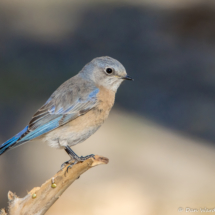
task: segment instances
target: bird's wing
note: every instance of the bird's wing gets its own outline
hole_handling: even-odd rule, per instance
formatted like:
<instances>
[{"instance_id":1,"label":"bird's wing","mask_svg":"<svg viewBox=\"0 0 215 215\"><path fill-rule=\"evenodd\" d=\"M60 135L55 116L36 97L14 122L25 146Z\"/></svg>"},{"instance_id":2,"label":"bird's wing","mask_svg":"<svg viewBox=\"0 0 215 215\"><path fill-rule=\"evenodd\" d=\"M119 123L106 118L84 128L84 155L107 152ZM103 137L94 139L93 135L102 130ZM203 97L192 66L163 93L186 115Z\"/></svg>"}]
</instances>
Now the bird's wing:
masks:
<instances>
[{"instance_id":1,"label":"bird's wing","mask_svg":"<svg viewBox=\"0 0 215 215\"><path fill-rule=\"evenodd\" d=\"M81 89L81 86L77 86L77 87L70 90L63 89L59 89L59 91L53 94L48 100L35 114L29 124L28 129L25 133L16 144L17 146L25 142L33 139L65 124L84 114L96 106L97 102L97 96L99 89L95 87L88 87L87 90Z\"/></svg>"}]
</instances>

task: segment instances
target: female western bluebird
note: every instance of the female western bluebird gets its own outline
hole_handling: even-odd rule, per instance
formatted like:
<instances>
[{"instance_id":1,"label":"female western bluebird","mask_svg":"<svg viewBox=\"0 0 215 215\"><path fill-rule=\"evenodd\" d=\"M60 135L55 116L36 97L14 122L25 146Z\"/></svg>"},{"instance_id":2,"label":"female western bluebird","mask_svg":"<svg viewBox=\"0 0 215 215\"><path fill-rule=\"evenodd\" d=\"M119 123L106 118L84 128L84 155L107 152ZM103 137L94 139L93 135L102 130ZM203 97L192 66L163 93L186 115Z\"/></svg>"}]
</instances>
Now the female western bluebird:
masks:
<instances>
[{"instance_id":1,"label":"female western bluebird","mask_svg":"<svg viewBox=\"0 0 215 215\"><path fill-rule=\"evenodd\" d=\"M87 64L84 67L78 74L65 82L55 91L47 101L33 116L28 125L23 130L0 146L0 155L9 149L11 149L21 145L29 141L37 139L48 143L51 147L58 148L63 148L67 152L71 159L63 164L70 163L72 165L95 155L80 157L74 153L70 147L84 141L97 131L107 117L114 103L116 90L124 80L134 80L128 76L124 67L120 62L110 57L97 57Z\"/></svg>"}]
</instances>

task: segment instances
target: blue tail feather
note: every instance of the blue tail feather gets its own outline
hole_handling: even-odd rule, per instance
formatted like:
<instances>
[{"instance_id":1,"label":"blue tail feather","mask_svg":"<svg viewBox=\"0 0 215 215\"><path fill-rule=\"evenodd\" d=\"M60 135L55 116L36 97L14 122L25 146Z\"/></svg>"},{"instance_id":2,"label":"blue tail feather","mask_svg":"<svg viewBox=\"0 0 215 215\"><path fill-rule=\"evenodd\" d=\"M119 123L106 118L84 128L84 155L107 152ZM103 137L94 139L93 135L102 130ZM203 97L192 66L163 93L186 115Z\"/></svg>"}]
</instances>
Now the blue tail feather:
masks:
<instances>
[{"instance_id":1,"label":"blue tail feather","mask_svg":"<svg viewBox=\"0 0 215 215\"><path fill-rule=\"evenodd\" d=\"M1 145L0 146L0 155L2 154L8 149L15 144L24 133L28 130L28 126L26 126L23 130L7 141Z\"/></svg>"}]
</instances>

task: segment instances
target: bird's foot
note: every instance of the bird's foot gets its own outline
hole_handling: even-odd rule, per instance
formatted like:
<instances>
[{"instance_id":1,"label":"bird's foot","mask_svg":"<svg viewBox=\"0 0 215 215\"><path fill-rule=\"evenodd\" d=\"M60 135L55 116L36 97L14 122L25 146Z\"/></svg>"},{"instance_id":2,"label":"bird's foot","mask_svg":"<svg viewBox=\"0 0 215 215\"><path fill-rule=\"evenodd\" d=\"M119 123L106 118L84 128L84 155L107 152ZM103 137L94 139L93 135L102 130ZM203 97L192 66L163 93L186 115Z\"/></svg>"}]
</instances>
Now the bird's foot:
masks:
<instances>
[{"instance_id":1,"label":"bird's foot","mask_svg":"<svg viewBox=\"0 0 215 215\"><path fill-rule=\"evenodd\" d=\"M74 166L76 163L85 161L86 160L89 158L91 158L91 157L95 159L95 155L93 154L86 156L80 156L82 157L76 156L73 158L76 160L70 160L73 161L67 168L67 173L69 169L73 167L71 166ZM68 161L66 162L65 163L69 164L67 163L71 163Z\"/></svg>"},{"instance_id":2,"label":"bird's foot","mask_svg":"<svg viewBox=\"0 0 215 215\"><path fill-rule=\"evenodd\" d=\"M73 159L71 159L67 161L62 164L61 167L60 171L62 171L66 165L67 166L69 164L70 164L67 168L66 172L68 172L69 169L73 167L72 166L76 164L77 162L78 164L78 161Z\"/></svg>"},{"instance_id":3,"label":"bird's foot","mask_svg":"<svg viewBox=\"0 0 215 215\"><path fill-rule=\"evenodd\" d=\"M75 155L72 156L73 159L79 162L82 162L88 159L89 158L93 157L95 160L95 155L93 154L85 156L80 156L79 158L79 156L75 154Z\"/></svg>"},{"instance_id":4,"label":"bird's foot","mask_svg":"<svg viewBox=\"0 0 215 215\"><path fill-rule=\"evenodd\" d=\"M79 162L82 162L88 159L88 158L92 158L91 157L95 159L95 155L93 154L90 155L86 156L80 156L82 157L76 156L72 158L72 159L65 162L61 165L61 170L63 170L63 169L66 165L70 164L67 168L67 173L69 169L73 167L73 166Z\"/></svg>"},{"instance_id":5,"label":"bird's foot","mask_svg":"<svg viewBox=\"0 0 215 215\"><path fill-rule=\"evenodd\" d=\"M76 160L74 161L73 159L73 161L67 168L67 174L68 172L68 171L71 167L72 169L72 165L73 166L77 163L79 162Z\"/></svg>"},{"instance_id":6,"label":"bird's foot","mask_svg":"<svg viewBox=\"0 0 215 215\"><path fill-rule=\"evenodd\" d=\"M65 150L70 157L72 159L66 162L61 165L61 169L63 169L67 164L71 164L67 167L67 173L69 169L73 167L71 166L73 166L79 162L82 162L88 159L88 158L92 158L91 157L95 159L95 155L92 154L87 156L83 156L79 157L68 145L67 147L66 145Z\"/></svg>"},{"instance_id":7,"label":"bird's foot","mask_svg":"<svg viewBox=\"0 0 215 215\"><path fill-rule=\"evenodd\" d=\"M95 160L95 155L93 154L85 156L83 156L79 157L81 161L84 161L88 159L89 158L94 158Z\"/></svg>"},{"instance_id":8,"label":"bird's foot","mask_svg":"<svg viewBox=\"0 0 215 215\"><path fill-rule=\"evenodd\" d=\"M62 171L64 167L69 164L71 160L69 160L65 162L61 165L61 169Z\"/></svg>"}]
</instances>

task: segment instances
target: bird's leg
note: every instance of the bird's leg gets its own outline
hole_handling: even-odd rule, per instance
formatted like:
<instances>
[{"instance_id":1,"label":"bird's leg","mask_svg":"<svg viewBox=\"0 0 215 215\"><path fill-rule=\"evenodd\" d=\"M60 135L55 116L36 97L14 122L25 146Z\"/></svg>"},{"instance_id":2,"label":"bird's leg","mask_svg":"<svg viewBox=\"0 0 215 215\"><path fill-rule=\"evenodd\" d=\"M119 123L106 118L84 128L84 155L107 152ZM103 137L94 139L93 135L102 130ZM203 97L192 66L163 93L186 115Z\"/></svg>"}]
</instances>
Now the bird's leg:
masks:
<instances>
[{"instance_id":1,"label":"bird's leg","mask_svg":"<svg viewBox=\"0 0 215 215\"><path fill-rule=\"evenodd\" d=\"M93 157L96 156L92 154L84 157L83 156L79 157L68 145L65 148L65 150L67 153L71 158L69 161L67 161L61 165L61 170L65 165L70 164L67 169L67 172L69 168L72 168L72 166L79 162L85 161L87 159L91 157L95 158Z\"/></svg>"},{"instance_id":2,"label":"bird's leg","mask_svg":"<svg viewBox=\"0 0 215 215\"><path fill-rule=\"evenodd\" d=\"M65 162L61 165L61 171L67 164L71 164L74 165L75 159L72 153L71 152L71 151L75 154L69 146L66 146L64 149L70 157L71 159Z\"/></svg>"},{"instance_id":3,"label":"bird's leg","mask_svg":"<svg viewBox=\"0 0 215 215\"><path fill-rule=\"evenodd\" d=\"M65 148L65 150L70 157L71 157L71 159L75 160L80 161L80 159L78 155L67 145Z\"/></svg>"},{"instance_id":4,"label":"bird's leg","mask_svg":"<svg viewBox=\"0 0 215 215\"><path fill-rule=\"evenodd\" d=\"M84 161L89 158L92 157L94 158L95 155L92 154L87 156L83 156L79 157L68 145L65 147L65 150L71 158L72 159L78 162Z\"/></svg>"}]
</instances>

